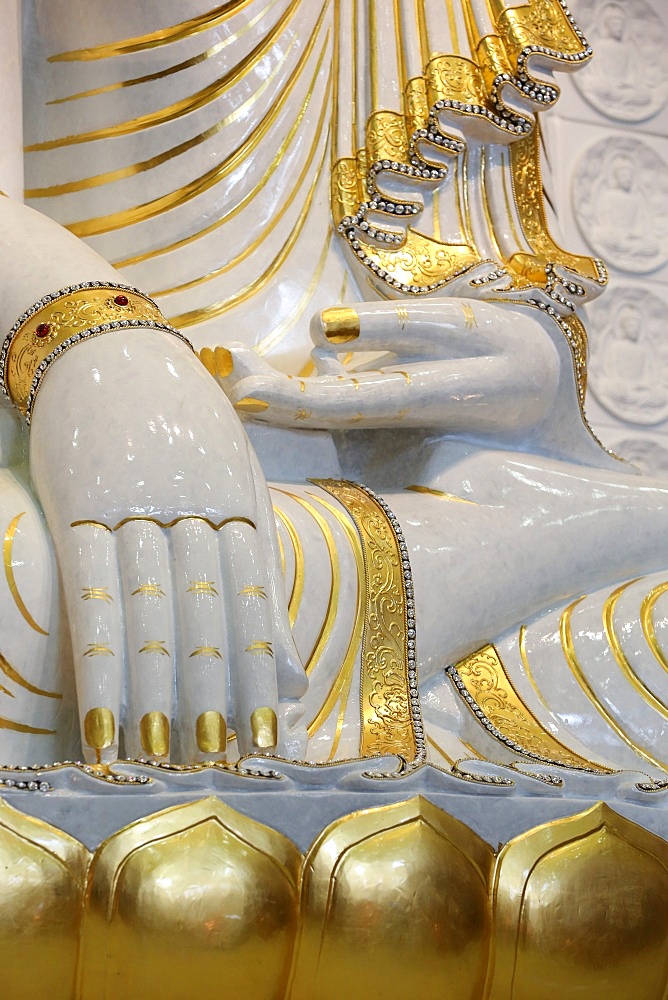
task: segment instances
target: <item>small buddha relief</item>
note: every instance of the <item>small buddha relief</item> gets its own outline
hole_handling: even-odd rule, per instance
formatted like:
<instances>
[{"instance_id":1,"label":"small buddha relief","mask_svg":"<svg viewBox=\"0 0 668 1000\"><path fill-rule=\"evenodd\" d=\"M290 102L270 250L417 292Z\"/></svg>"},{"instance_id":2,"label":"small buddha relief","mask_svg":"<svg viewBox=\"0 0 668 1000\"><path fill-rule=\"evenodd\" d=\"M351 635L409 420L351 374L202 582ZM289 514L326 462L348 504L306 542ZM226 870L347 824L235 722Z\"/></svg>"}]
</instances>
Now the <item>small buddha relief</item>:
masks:
<instances>
[{"instance_id":1,"label":"small buddha relief","mask_svg":"<svg viewBox=\"0 0 668 1000\"><path fill-rule=\"evenodd\" d=\"M663 266L668 258L668 222L664 209L668 192L668 167L659 154L647 144L638 140L609 136L597 142L584 153L576 167L572 183L573 206L581 233L591 248L608 263L621 270L644 275Z\"/></svg>"},{"instance_id":2,"label":"small buddha relief","mask_svg":"<svg viewBox=\"0 0 668 1000\"><path fill-rule=\"evenodd\" d=\"M668 418L668 349L663 345L662 332L665 321L666 304L655 295L629 287L622 287L611 292L605 305L601 303L595 312L595 323L598 333L593 336L590 382L591 391L604 408L620 419L636 425L654 425Z\"/></svg>"},{"instance_id":3,"label":"small buddha relief","mask_svg":"<svg viewBox=\"0 0 668 1000\"><path fill-rule=\"evenodd\" d=\"M612 450L646 474L668 476L668 449L658 441L651 438L637 437L639 438L624 438L612 443Z\"/></svg>"},{"instance_id":4,"label":"small buddha relief","mask_svg":"<svg viewBox=\"0 0 668 1000\"><path fill-rule=\"evenodd\" d=\"M575 78L575 85L582 96L592 107L616 121L639 122L653 117L664 107L668 98L668 68L663 57L668 31L663 19L646 0L634 0L633 4L625 4L612 0L583 0L578 6L578 16L597 57Z\"/></svg>"}]
</instances>

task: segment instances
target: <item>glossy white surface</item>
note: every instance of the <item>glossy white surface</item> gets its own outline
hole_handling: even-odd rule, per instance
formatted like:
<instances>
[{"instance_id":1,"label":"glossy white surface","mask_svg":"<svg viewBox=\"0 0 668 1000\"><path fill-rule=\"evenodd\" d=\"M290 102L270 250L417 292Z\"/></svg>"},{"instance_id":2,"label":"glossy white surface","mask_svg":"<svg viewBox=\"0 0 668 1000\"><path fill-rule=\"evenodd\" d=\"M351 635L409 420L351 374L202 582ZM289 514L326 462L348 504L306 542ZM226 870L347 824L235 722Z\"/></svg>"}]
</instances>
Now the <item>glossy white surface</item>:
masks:
<instances>
[{"instance_id":1,"label":"glossy white surface","mask_svg":"<svg viewBox=\"0 0 668 1000\"><path fill-rule=\"evenodd\" d=\"M448 290L464 297L404 303L370 302L367 276L348 262L329 230L326 110L333 37L330 6L302 4L246 78L192 113L186 138L181 116L168 114L160 127L103 138L28 151L34 202L75 226L177 191L248 139L284 92L291 95L261 151L197 197L135 223L89 225L89 247L46 220L0 198L0 319L4 330L40 295L76 281L119 277L93 250L122 263L129 279L155 292L168 315L196 316L196 347L240 339L231 376L221 381L233 404L248 395L268 404L258 436L272 476L281 480L271 497L291 518L305 557L304 598L291 636L279 549L264 477L233 407L185 345L161 332L112 333L79 346L52 365L35 406L30 445L30 489L25 464L7 475L1 499L7 525L24 507L31 572L24 599L35 615L49 612L49 636L18 633L10 654L20 663L33 663L45 689L68 671L70 639L81 719L91 707L110 707L125 732L125 751L142 753L138 726L144 712L161 711L173 721L172 756L188 760L203 756L194 743L194 722L201 711L225 714L242 751L251 749L249 718L254 707L273 707L282 718L279 750L325 762L335 746L337 719L331 712L306 748L305 731L332 685L349 642L357 571L343 528L321 502L331 497L302 482L308 476L343 472L381 490L398 516L410 547L418 609L420 670L427 722L455 759L470 739L487 740L439 676L444 666L526 622L542 622L545 636L555 635L551 610L567 600L664 567L668 556L668 488L635 476L602 451L581 421L569 347L554 323L520 303L483 303L465 278ZM120 87L122 72L114 60L68 65L45 58L73 45L60 0L30 7L57 26L38 37L30 93L41 110L26 122L29 145L70 135L74 105L78 132L165 111L164 83ZM494 256L489 217L507 219L505 254L526 250L504 192L510 180L506 142L472 123L467 163L487 179L471 196L468 221L477 247ZM56 739L2 729L1 757L28 760L69 753L70 732L49 703L5 702L33 727L59 726ZM322 527L298 497L323 514L339 554L340 612L306 692L302 667L316 643L331 592L332 569ZM544 638L550 712L576 744L588 746L569 676L550 665L551 640ZM226 56L245 57L288 7L278 0L261 17L253 5L218 37ZM356 301L362 329L344 369L319 327L321 308ZM454 241L464 237L443 207L457 193L450 177L440 206L428 191L421 221ZM356 756L359 737L357 672L343 719L336 757ZM172 79L171 104L215 81L217 63L195 60L192 76ZM608 664L583 612L576 641L582 661L602 676ZM357 126L361 130L372 101L366 75L341 49L341 79L357 77ZM591 745L620 767L637 763L597 720ZM631 698L627 723L640 739L662 739L664 733ZM156 29L149 4L133 7L122 34ZM349 155L362 138L346 120L336 122L339 155ZM88 16L75 43L81 46L116 37ZM257 272L276 259L296 231L295 254L264 283ZM157 171L133 167L198 135L197 143L166 158ZM161 5L165 25L200 11L197 3ZM102 83L111 87L85 99L45 106L44 91L64 98ZM382 62L378 86L392 106L396 100L395 71ZM143 70L162 74L172 56L156 47ZM178 43L179 59L195 59L203 40L190 37ZM4 595L2 623L31 627ZM390 6L378 25L380 43L395 32ZM448 21L434 19L433 34L449 52ZM279 526L287 579L292 571L285 527ZM277 177L248 202L244 201L274 166ZM245 86L253 90L243 113L222 114L243 100ZM415 484L448 494L449 498L404 489ZM110 600L81 598L90 589L104 589ZM275 164L276 151L296 122L296 131ZM136 594L145 583L159 588L164 596ZM513 755L495 745L483 749L502 760ZM76 188L56 194L48 189L74 179ZM316 376L304 374L313 345ZM195 231L228 216L226 227ZM110 761L119 749L116 741L102 753ZM307 468L321 441L324 455ZM621 695L607 691L616 710Z\"/></svg>"}]
</instances>

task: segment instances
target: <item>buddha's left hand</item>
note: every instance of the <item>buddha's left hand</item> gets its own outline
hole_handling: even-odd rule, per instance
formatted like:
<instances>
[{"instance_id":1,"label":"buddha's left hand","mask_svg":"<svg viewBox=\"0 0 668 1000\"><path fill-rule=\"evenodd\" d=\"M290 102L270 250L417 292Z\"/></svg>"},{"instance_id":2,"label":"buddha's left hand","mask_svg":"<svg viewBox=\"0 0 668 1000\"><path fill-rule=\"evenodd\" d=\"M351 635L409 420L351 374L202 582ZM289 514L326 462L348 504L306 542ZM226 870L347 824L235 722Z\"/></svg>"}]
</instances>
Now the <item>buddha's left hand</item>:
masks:
<instances>
[{"instance_id":1,"label":"buddha's left hand","mask_svg":"<svg viewBox=\"0 0 668 1000\"><path fill-rule=\"evenodd\" d=\"M325 310L312 319L313 360L318 374L303 379L278 372L244 345L235 343L202 355L238 410L251 413L256 420L280 426L323 428L376 428L398 426L439 430L452 433L490 434L508 440L537 425L548 414L556 398L560 369L559 357L553 343L537 316L509 307L486 302L436 298L415 303L372 302ZM348 354L345 367L338 360Z\"/></svg>"}]
</instances>

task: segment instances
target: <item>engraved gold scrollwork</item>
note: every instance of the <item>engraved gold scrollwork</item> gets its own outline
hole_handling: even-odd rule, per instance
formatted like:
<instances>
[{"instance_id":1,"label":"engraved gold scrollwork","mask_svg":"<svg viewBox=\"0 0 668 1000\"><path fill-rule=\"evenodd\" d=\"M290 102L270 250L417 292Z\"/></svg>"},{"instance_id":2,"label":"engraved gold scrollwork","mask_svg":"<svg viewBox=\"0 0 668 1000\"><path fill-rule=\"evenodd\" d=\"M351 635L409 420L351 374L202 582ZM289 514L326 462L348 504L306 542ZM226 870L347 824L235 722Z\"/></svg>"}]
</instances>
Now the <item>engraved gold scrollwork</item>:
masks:
<instances>
[{"instance_id":1,"label":"engraved gold scrollwork","mask_svg":"<svg viewBox=\"0 0 668 1000\"><path fill-rule=\"evenodd\" d=\"M366 582L366 603L362 655L361 700L362 718L360 752L362 757L396 753L409 760L416 759L417 749L411 709L408 667L406 600L401 556L395 535L383 510L367 493L354 484L332 480L323 480L316 483L341 502L353 519L361 538Z\"/></svg>"},{"instance_id":2,"label":"engraved gold scrollwork","mask_svg":"<svg viewBox=\"0 0 668 1000\"><path fill-rule=\"evenodd\" d=\"M369 117L366 127L366 140L367 154L370 163L386 160L408 163L409 140L403 115L396 112L379 110L372 113Z\"/></svg>"},{"instance_id":3,"label":"engraved gold scrollwork","mask_svg":"<svg viewBox=\"0 0 668 1000\"><path fill-rule=\"evenodd\" d=\"M415 77L406 84L404 95L404 104L406 117L407 129L410 134L427 127L429 118L429 109L426 82L423 77Z\"/></svg>"},{"instance_id":4,"label":"engraved gold scrollwork","mask_svg":"<svg viewBox=\"0 0 668 1000\"><path fill-rule=\"evenodd\" d=\"M508 261L508 266L520 275L535 281L539 277L534 271L544 271L547 264L560 265L572 273L575 278L584 282L590 287L606 285L607 273L601 261L585 256L572 254L558 246L550 235L543 199L539 160L539 135L537 129L531 134L511 144L510 151L514 198L518 210L523 232L537 259L533 261L526 259L526 255L517 254Z\"/></svg>"},{"instance_id":5,"label":"engraved gold scrollwork","mask_svg":"<svg viewBox=\"0 0 668 1000\"><path fill-rule=\"evenodd\" d=\"M572 57L586 54L587 46L583 36L565 10L565 4L551 0L530 0L525 4L515 7L507 7L502 0L491 0L491 6L496 16L498 31L504 42L508 54L516 62L519 55L532 46L541 46L550 50L554 53Z\"/></svg>"},{"instance_id":6,"label":"engraved gold scrollwork","mask_svg":"<svg viewBox=\"0 0 668 1000\"><path fill-rule=\"evenodd\" d=\"M511 75L512 67L505 48L502 41L498 35L486 35L480 39L476 48L476 55L481 71L485 86L485 90L490 93L495 85L498 78L504 74Z\"/></svg>"},{"instance_id":7,"label":"engraved gold scrollwork","mask_svg":"<svg viewBox=\"0 0 668 1000\"><path fill-rule=\"evenodd\" d=\"M11 332L4 371L4 388L12 400L24 414L28 408L31 388L35 374L41 363L45 362L55 349L75 335L105 324L138 320L164 324L164 318L155 303L141 292L122 286L72 289L49 300L30 312L23 322Z\"/></svg>"},{"instance_id":8,"label":"engraved gold scrollwork","mask_svg":"<svg viewBox=\"0 0 668 1000\"><path fill-rule=\"evenodd\" d=\"M544 758L568 767L599 771L605 773L608 769L576 754L555 738L538 720L518 694L496 649L488 644L458 664L455 668L468 693L476 704L493 724L505 740Z\"/></svg>"},{"instance_id":9,"label":"engraved gold scrollwork","mask_svg":"<svg viewBox=\"0 0 668 1000\"><path fill-rule=\"evenodd\" d=\"M432 107L439 100L458 101L464 103L483 105L487 104L487 96L481 71L479 67L469 59L455 55L440 55L429 61L426 72L428 101Z\"/></svg>"},{"instance_id":10,"label":"engraved gold scrollwork","mask_svg":"<svg viewBox=\"0 0 668 1000\"><path fill-rule=\"evenodd\" d=\"M338 225L345 216L354 214L363 196L360 181L357 170L357 161L353 158L341 158L333 165L331 175L331 193L332 209L334 221Z\"/></svg>"},{"instance_id":11,"label":"engraved gold scrollwork","mask_svg":"<svg viewBox=\"0 0 668 1000\"><path fill-rule=\"evenodd\" d=\"M306 857L302 895L302 926L291 1000L328 1000L365 995L363 987L372 971L374 992L378 996L412 996L466 1000L480 997L489 945L488 882L493 856L491 848L470 830L419 796L406 802L370 809L337 820L320 835Z\"/></svg>"},{"instance_id":12,"label":"engraved gold scrollwork","mask_svg":"<svg viewBox=\"0 0 668 1000\"><path fill-rule=\"evenodd\" d=\"M637 1000L639 987L643 1000L663 1000L668 939L668 843L617 814L602 802L582 814L544 824L518 837L503 848L497 859L493 883L494 927L493 964L486 994L489 1000L534 1000L562 1000L566 997L613 997L617 1000Z\"/></svg>"},{"instance_id":13,"label":"engraved gold scrollwork","mask_svg":"<svg viewBox=\"0 0 668 1000\"><path fill-rule=\"evenodd\" d=\"M286 837L232 810L214 797L171 808L130 825L104 842L96 853L91 870L82 934L80 968L81 996L86 1000L117 1000L121 997L161 997L167 1000L192 996L218 982L229 996L252 996L254 1000L284 997L297 923L300 852Z\"/></svg>"}]
</instances>

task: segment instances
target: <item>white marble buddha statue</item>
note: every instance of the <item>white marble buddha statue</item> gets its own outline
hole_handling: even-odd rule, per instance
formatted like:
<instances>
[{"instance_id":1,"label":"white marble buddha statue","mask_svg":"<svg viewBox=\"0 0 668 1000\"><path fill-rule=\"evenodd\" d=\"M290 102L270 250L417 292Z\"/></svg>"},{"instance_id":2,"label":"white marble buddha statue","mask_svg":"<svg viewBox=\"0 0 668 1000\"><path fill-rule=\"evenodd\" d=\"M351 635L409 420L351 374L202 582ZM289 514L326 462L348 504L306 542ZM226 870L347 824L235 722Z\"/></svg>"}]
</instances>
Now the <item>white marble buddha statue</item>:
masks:
<instances>
[{"instance_id":1,"label":"white marble buddha statue","mask_svg":"<svg viewBox=\"0 0 668 1000\"><path fill-rule=\"evenodd\" d=\"M549 234L541 195L536 113L559 95L540 67L571 68L591 53L562 3L355 4L243 2L203 11L198 4L123 5L77 23L76 49L56 2L27 5L26 198L71 231L7 198L0 199L0 271L6 405L2 412L2 491L5 585L0 598L0 742L3 760L33 762L79 755L106 764L122 755L158 761L210 761L265 751L315 763L388 754L450 768L464 757L549 762L591 772L628 768L661 774L668 715L663 644L668 486L642 477L604 451L583 419L587 338L575 307L606 284L603 264L562 251ZM81 735L74 729L74 679ZM2 188L11 192L17 161Z\"/></svg>"}]
</instances>

